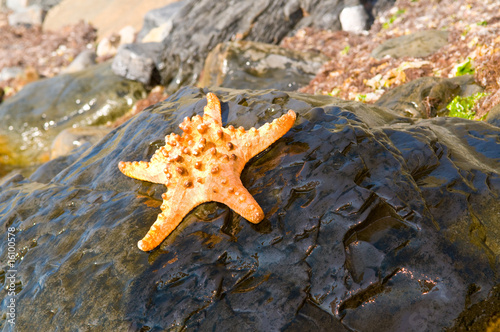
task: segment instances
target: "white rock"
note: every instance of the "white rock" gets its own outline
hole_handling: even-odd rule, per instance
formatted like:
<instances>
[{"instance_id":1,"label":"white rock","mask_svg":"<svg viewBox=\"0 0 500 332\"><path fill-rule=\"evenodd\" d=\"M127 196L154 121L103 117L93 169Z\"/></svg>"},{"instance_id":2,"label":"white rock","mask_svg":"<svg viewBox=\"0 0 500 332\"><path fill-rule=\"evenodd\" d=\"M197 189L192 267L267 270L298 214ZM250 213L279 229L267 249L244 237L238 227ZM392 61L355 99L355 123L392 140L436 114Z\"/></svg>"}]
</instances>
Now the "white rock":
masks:
<instances>
[{"instance_id":1,"label":"white rock","mask_svg":"<svg viewBox=\"0 0 500 332\"><path fill-rule=\"evenodd\" d=\"M108 56L112 56L116 54L117 52L117 46L113 44L110 40L111 39L104 37L98 44L96 49L96 53L98 57Z\"/></svg>"},{"instance_id":2,"label":"white rock","mask_svg":"<svg viewBox=\"0 0 500 332\"><path fill-rule=\"evenodd\" d=\"M87 143L89 146L98 142L112 130L110 128L100 127L79 127L75 128L69 128L65 129L58 134L52 143L50 156L51 160L61 156L70 154L73 150Z\"/></svg>"},{"instance_id":3,"label":"white rock","mask_svg":"<svg viewBox=\"0 0 500 332\"><path fill-rule=\"evenodd\" d=\"M30 5L32 1L28 0L7 0L6 3L6 7L15 11L18 11L26 8Z\"/></svg>"},{"instance_id":4,"label":"white rock","mask_svg":"<svg viewBox=\"0 0 500 332\"><path fill-rule=\"evenodd\" d=\"M355 6L345 7L341 12L339 17L342 28L342 30L346 31L355 32L360 32L366 29L369 17L366 11L362 5L357 5Z\"/></svg>"},{"instance_id":5,"label":"white rock","mask_svg":"<svg viewBox=\"0 0 500 332\"><path fill-rule=\"evenodd\" d=\"M74 72L81 71L96 63L96 53L92 50L88 49L90 50L85 50L80 53L71 63L70 65L63 70L62 69L62 73L70 73Z\"/></svg>"},{"instance_id":6,"label":"white rock","mask_svg":"<svg viewBox=\"0 0 500 332\"><path fill-rule=\"evenodd\" d=\"M0 73L0 81L8 80L14 78L15 78L23 74L24 72L23 68L16 66L12 67L4 67Z\"/></svg>"},{"instance_id":7,"label":"white rock","mask_svg":"<svg viewBox=\"0 0 500 332\"><path fill-rule=\"evenodd\" d=\"M21 9L13 13L8 16L8 21L10 26L23 25L21 24L30 25L34 25L38 26L42 25L44 19L46 14L46 12L41 6L37 5L32 5L26 8Z\"/></svg>"},{"instance_id":8,"label":"white rock","mask_svg":"<svg viewBox=\"0 0 500 332\"><path fill-rule=\"evenodd\" d=\"M127 25L119 31L118 35L120 36L120 45L133 43L135 39L135 35L136 31L135 28L130 25Z\"/></svg>"}]
</instances>

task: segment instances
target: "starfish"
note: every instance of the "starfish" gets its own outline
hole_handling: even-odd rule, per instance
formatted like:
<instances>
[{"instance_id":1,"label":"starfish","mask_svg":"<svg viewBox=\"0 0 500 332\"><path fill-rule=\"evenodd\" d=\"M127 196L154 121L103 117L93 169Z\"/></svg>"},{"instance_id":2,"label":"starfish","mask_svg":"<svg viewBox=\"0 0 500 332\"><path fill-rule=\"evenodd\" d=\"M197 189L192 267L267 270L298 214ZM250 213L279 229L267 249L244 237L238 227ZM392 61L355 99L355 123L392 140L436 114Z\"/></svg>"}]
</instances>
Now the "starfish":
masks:
<instances>
[{"instance_id":1,"label":"starfish","mask_svg":"<svg viewBox=\"0 0 500 332\"><path fill-rule=\"evenodd\" d=\"M213 201L223 203L252 223L259 223L264 217L263 210L243 185L240 179L240 175L246 163L253 157L268 147L286 133L292 126L296 118L295 112L291 110L271 123L267 123L258 129L252 128L247 131L242 127L236 129L232 125L222 127L220 101L214 94L208 93L203 116L196 115L191 118L186 117L179 126L183 132L182 136L173 133L165 137L165 145L156 150L150 161L119 162L118 166L121 172L127 176L140 180L164 184L168 191L162 194L161 212L145 237L137 243L142 251L150 251L159 245L180 223L191 210L202 203Z\"/></svg>"}]
</instances>

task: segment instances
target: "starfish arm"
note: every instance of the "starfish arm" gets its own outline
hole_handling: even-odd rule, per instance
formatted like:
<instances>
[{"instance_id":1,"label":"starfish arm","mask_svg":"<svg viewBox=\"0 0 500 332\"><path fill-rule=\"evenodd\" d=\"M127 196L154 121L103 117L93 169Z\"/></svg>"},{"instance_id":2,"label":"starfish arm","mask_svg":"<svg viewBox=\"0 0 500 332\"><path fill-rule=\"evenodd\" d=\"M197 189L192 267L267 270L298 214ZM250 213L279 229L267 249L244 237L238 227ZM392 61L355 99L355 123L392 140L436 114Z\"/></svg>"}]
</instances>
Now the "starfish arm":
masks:
<instances>
[{"instance_id":1,"label":"starfish arm","mask_svg":"<svg viewBox=\"0 0 500 332\"><path fill-rule=\"evenodd\" d=\"M166 183L167 179L164 172L164 167L160 163L154 162L137 161L135 162L126 162L120 161L118 165L120 171L125 175L139 180L151 182L156 183Z\"/></svg>"},{"instance_id":2,"label":"starfish arm","mask_svg":"<svg viewBox=\"0 0 500 332\"><path fill-rule=\"evenodd\" d=\"M207 106L205 106L204 111L204 116L207 116L214 120L215 122L218 126L222 126L221 113L221 107L220 102L216 95L212 93L208 93L207 96Z\"/></svg>"},{"instance_id":3,"label":"starfish arm","mask_svg":"<svg viewBox=\"0 0 500 332\"><path fill-rule=\"evenodd\" d=\"M138 247L143 251L149 251L155 248L179 225L183 218L183 216L174 215L161 212L158 216L155 222L150 229L143 239L138 242Z\"/></svg>"},{"instance_id":4,"label":"starfish arm","mask_svg":"<svg viewBox=\"0 0 500 332\"><path fill-rule=\"evenodd\" d=\"M180 224L184 217L194 208L207 200L197 195L188 194L182 186L181 184L175 187L172 193L165 194L161 197L165 198L161 207L162 211L158 216L155 222L143 239L138 242L138 248L144 251L149 251L160 245L163 240L174 231L176 227Z\"/></svg>"},{"instance_id":5,"label":"starfish arm","mask_svg":"<svg viewBox=\"0 0 500 332\"><path fill-rule=\"evenodd\" d=\"M234 188L229 194L214 194L211 198L211 200L219 202L225 204L230 208L247 220L253 223L258 223L263 220L264 216L263 210L248 191L242 184L239 178L237 180L237 184Z\"/></svg>"},{"instance_id":6,"label":"starfish arm","mask_svg":"<svg viewBox=\"0 0 500 332\"><path fill-rule=\"evenodd\" d=\"M249 160L256 155L264 150L288 132L295 122L296 116L295 112L290 109L287 113L276 119L271 123L267 123L256 130L255 129L251 129L237 138L236 143L243 148L245 161Z\"/></svg>"}]
</instances>

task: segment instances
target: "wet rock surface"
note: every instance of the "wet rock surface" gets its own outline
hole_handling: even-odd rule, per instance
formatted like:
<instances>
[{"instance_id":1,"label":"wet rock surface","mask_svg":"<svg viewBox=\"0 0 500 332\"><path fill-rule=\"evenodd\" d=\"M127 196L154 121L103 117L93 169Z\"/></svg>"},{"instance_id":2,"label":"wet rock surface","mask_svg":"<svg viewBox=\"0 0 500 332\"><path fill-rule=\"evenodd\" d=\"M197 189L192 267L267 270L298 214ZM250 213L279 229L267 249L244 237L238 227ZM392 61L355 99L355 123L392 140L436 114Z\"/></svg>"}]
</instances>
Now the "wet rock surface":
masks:
<instances>
[{"instance_id":1,"label":"wet rock surface","mask_svg":"<svg viewBox=\"0 0 500 332\"><path fill-rule=\"evenodd\" d=\"M56 31L61 29L67 25L73 24L82 20L86 22L92 22L92 25L98 29L100 41L104 37L108 37L126 26L132 26L135 31L139 31L143 23L144 15L150 10L164 6L176 0L143 0L139 1L133 0L112 0L104 2L100 0L88 0L84 1L76 0L65 0L50 10L43 24L44 31Z\"/></svg>"},{"instance_id":2,"label":"wet rock surface","mask_svg":"<svg viewBox=\"0 0 500 332\"><path fill-rule=\"evenodd\" d=\"M141 83L127 80L112 73L109 63L94 66L84 71L61 75L53 78L37 81L26 86L17 94L0 105L0 136L5 137L5 144L9 146L12 151L0 160L0 171L3 164L27 165L47 160L52 141L58 133L67 128L100 125L113 120L124 114L136 100L142 98L146 93Z\"/></svg>"},{"instance_id":3,"label":"wet rock surface","mask_svg":"<svg viewBox=\"0 0 500 332\"><path fill-rule=\"evenodd\" d=\"M52 142L50 154L50 158L53 159L66 155L71 154L74 150L87 143L91 145L95 144L111 131L111 128L103 127L79 127L75 128L68 128L60 132Z\"/></svg>"},{"instance_id":4,"label":"wet rock surface","mask_svg":"<svg viewBox=\"0 0 500 332\"><path fill-rule=\"evenodd\" d=\"M297 331L308 325L318 330L399 331L439 330L453 326L460 315L466 327L472 324L466 313L494 303L494 285L499 283L500 152L498 139L500 129L485 123L453 118L415 120L401 117L383 108L322 96L280 92L219 89L214 91L222 100L222 123L248 128L262 125L292 108L299 114L295 126L282 138L247 164L240 178L267 215L260 224L252 225L220 203L207 203L195 208L157 250L145 254L135 246L156 219L165 187L122 176L117 167L119 160L147 160L170 132L180 133L178 125L186 115L202 114L207 90L186 87L112 131L92 148L50 161L28 178L13 176L0 183L0 219L3 228L14 227L16 236L18 282L16 330L52 330L62 322L68 322L60 331L99 328L134 331L193 330L270 330ZM6 290L2 287L2 311L7 307ZM5 246L0 248L1 262L7 262ZM3 330L10 328L2 319Z\"/></svg>"},{"instance_id":5,"label":"wet rock surface","mask_svg":"<svg viewBox=\"0 0 500 332\"><path fill-rule=\"evenodd\" d=\"M274 45L255 42L241 41L220 43L208 55L204 66L202 78L198 85L202 87L217 86L240 89L275 89L285 91L293 91L308 84L328 58L322 55L310 52L297 52Z\"/></svg>"}]
</instances>

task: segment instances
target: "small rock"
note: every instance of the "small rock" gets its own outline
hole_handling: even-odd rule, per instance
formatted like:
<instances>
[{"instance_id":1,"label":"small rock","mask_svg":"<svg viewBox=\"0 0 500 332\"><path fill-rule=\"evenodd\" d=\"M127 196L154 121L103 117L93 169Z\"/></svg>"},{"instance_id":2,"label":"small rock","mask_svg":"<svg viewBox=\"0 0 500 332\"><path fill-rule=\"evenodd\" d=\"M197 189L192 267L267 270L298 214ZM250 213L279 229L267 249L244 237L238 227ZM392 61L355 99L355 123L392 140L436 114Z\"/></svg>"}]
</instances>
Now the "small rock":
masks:
<instances>
[{"instance_id":1,"label":"small rock","mask_svg":"<svg viewBox=\"0 0 500 332\"><path fill-rule=\"evenodd\" d=\"M42 8L41 6L37 5L32 5L24 9L21 9L13 13L8 16L8 21L10 26L25 25L32 26L41 26L46 15L47 11Z\"/></svg>"},{"instance_id":2,"label":"small rock","mask_svg":"<svg viewBox=\"0 0 500 332\"><path fill-rule=\"evenodd\" d=\"M399 58L408 56L411 57L425 57L432 54L448 43L448 31L432 30L428 30L426 31L420 31L407 35L387 40L373 50L371 56L377 59L380 59L389 56L395 58Z\"/></svg>"},{"instance_id":3,"label":"small rock","mask_svg":"<svg viewBox=\"0 0 500 332\"><path fill-rule=\"evenodd\" d=\"M176 0L115 0L111 1L95 0L64 0L55 7L50 10L43 25L43 30L51 30L56 31L61 29L67 25L73 24L82 20L86 22L92 22L92 25L97 28L99 42L104 37L109 36L113 33L118 31L126 25L131 25L137 31L141 28L144 16L149 10L163 6Z\"/></svg>"},{"instance_id":4,"label":"small rock","mask_svg":"<svg viewBox=\"0 0 500 332\"><path fill-rule=\"evenodd\" d=\"M166 27L170 27L168 30L172 29L172 19L186 3L186 1L178 1L163 7L151 10L145 14L143 26L137 36L137 40L142 42L155 41L162 41L160 40L146 40L145 37L149 34L151 30L162 26Z\"/></svg>"},{"instance_id":5,"label":"small rock","mask_svg":"<svg viewBox=\"0 0 500 332\"><path fill-rule=\"evenodd\" d=\"M133 43L135 39L135 29L131 26L126 26L120 30L117 34L115 33L103 38L99 43L96 49L96 53L99 58L108 58L113 56L117 54L118 48L122 45Z\"/></svg>"},{"instance_id":6,"label":"small rock","mask_svg":"<svg viewBox=\"0 0 500 332\"><path fill-rule=\"evenodd\" d=\"M15 78L22 75L24 72L23 68L16 66L12 67L6 67L1 70L0 75L0 81L4 81Z\"/></svg>"},{"instance_id":7,"label":"small rock","mask_svg":"<svg viewBox=\"0 0 500 332\"><path fill-rule=\"evenodd\" d=\"M105 57L114 56L117 52L118 42L119 44L118 38L112 38L104 37L98 44L96 50L96 55L99 57Z\"/></svg>"},{"instance_id":8,"label":"small rock","mask_svg":"<svg viewBox=\"0 0 500 332\"><path fill-rule=\"evenodd\" d=\"M70 165L82 155L87 150L93 146L90 142L83 142L83 144L78 147L75 147L70 153L48 161L42 164L40 167L33 171L29 177L30 180L41 183L49 183L52 179L55 176ZM23 171L28 176L30 172Z\"/></svg>"},{"instance_id":9,"label":"small rock","mask_svg":"<svg viewBox=\"0 0 500 332\"><path fill-rule=\"evenodd\" d=\"M96 53L92 50L84 50L71 62L69 66L62 70L62 73L70 73L80 71L85 69L91 66L96 64Z\"/></svg>"},{"instance_id":10,"label":"small rock","mask_svg":"<svg viewBox=\"0 0 500 332\"><path fill-rule=\"evenodd\" d=\"M120 36L119 45L120 45L133 43L135 39L135 30L133 26L127 25L118 32L119 38Z\"/></svg>"},{"instance_id":11,"label":"small rock","mask_svg":"<svg viewBox=\"0 0 500 332\"><path fill-rule=\"evenodd\" d=\"M153 85L159 81L159 76L156 62L162 49L162 43L134 43L120 46L116 55L113 61L112 68L115 74L119 75L131 80L135 80L143 83L147 85Z\"/></svg>"},{"instance_id":12,"label":"small rock","mask_svg":"<svg viewBox=\"0 0 500 332\"><path fill-rule=\"evenodd\" d=\"M104 127L78 127L76 128L68 128L60 132L53 141L51 148L50 158L51 160L71 153L75 149L88 142L92 145L96 143L109 133L112 129Z\"/></svg>"},{"instance_id":13,"label":"small rock","mask_svg":"<svg viewBox=\"0 0 500 332\"><path fill-rule=\"evenodd\" d=\"M366 30L368 23L369 17L363 5L359 4L358 5L350 6L344 8L341 12L339 17L342 28L342 30L346 31L355 32L360 32Z\"/></svg>"},{"instance_id":14,"label":"small rock","mask_svg":"<svg viewBox=\"0 0 500 332\"><path fill-rule=\"evenodd\" d=\"M367 5L369 11L373 17L379 17L384 11L388 10L394 6L396 0L377 0L375 1L371 1L367 3L365 1L365 5Z\"/></svg>"},{"instance_id":15,"label":"small rock","mask_svg":"<svg viewBox=\"0 0 500 332\"><path fill-rule=\"evenodd\" d=\"M275 89L287 91L293 91L302 86L307 85L321 67L328 59L320 54L312 53L305 53L294 51L270 44L246 41L219 43L207 57L199 85L204 87L217 86L247 89Z\"/></svg>"},{"instance_id":16,"label":"small rock","mask_svg":"<svg viewBox=\"0 0 500 332\"><path fill-rule=\"evenodd\" d=\"M486 122L496 126L499 127L500 127L500 104L498 104L492 108L489 112L486 117Z\"/></svg>"}]
</instances>

